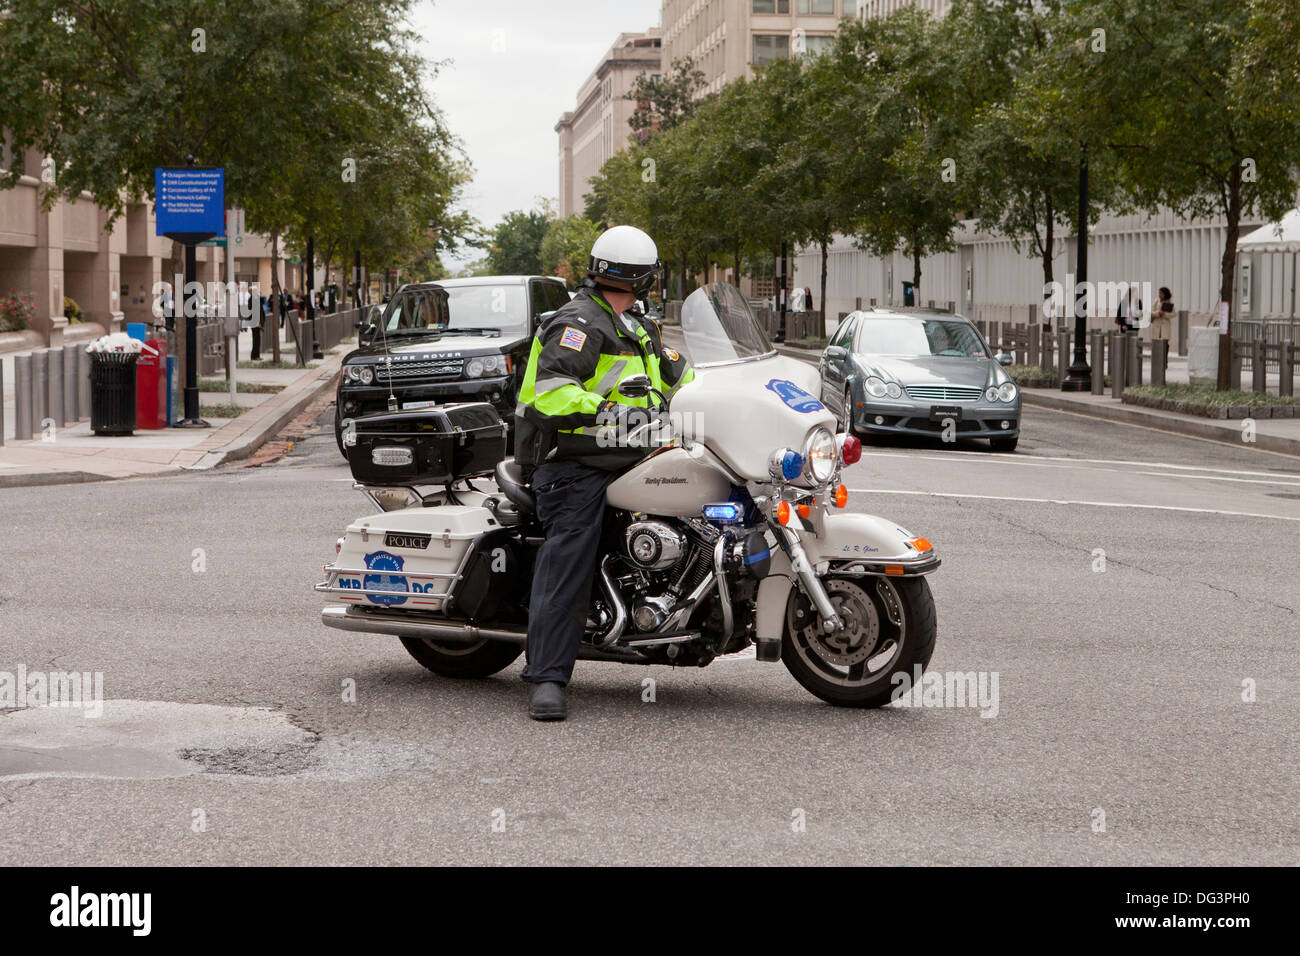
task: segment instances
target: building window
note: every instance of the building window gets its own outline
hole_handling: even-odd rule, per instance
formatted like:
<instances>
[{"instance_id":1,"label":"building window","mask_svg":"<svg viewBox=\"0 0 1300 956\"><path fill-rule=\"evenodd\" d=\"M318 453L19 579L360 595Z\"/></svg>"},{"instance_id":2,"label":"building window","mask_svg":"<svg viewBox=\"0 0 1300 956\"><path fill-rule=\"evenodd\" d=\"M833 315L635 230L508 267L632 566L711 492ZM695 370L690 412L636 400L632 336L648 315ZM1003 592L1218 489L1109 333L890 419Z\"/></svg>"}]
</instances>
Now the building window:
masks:
<instances>
[{"instance_id":1,"label":"building window","mask_svg":"<svg viewBox=\"0 0 1300 956\"><path fill-rule=\"evenodd\" d=\"M834 15L835 0L798 0L798 14L826 15Z\"/></svg>"},{"instance_id":2,"label":"building window","mask_svg":"<svg viewBox=\"0 0 1300 956\"><path fill-rule=\"evenodd\" d=\"M769 35L755 34L753 38L753 53L752 62L755 67L760 66L773 60L789 57L790 47L790 37L786 34Z\"/></svg>"},{"instance_id":3,"label":"building window","mask_svg":"<svg viewBox=\"0 0 1300 956\"><path fill-rule=\"evenodd\" d=\"M834 36L824 35L805 35L803 38L804 49L803 51L805 56L816 56L828 50L833 46L834 40Z\"/></svg>"},{"instance_id":4,"label":"building window","mask_svg":"<svg viewBox=\"0 0 1300 956\"><path fill-rule=\"evenodd\" d=\"M752 7L753 14L789 14L789 0L753 0Z\"/></svg>"}]
</instances>

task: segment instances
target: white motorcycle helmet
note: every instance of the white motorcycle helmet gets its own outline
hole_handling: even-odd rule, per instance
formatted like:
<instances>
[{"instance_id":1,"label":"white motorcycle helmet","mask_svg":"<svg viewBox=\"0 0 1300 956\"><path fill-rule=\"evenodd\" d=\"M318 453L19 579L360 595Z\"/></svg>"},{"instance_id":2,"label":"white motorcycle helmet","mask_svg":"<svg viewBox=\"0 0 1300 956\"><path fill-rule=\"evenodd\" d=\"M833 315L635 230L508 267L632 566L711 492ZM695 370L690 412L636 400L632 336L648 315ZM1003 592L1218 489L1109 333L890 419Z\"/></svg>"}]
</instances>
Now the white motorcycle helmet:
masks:
<instances>
[{"instance_id":1,"label":"white motorcycle helmet","mask_svg":"<svg viewBox=\"0 0 1300 956\"><path fill-rule=\"evenodd\" d=\"M599 285L606 285L631 292L639 298L644 297L654 286L659 273L660 263L655 242L643 231L633 226L621 225L606 230L592 246L587 276Z\"/></svg>"}]
</instances>

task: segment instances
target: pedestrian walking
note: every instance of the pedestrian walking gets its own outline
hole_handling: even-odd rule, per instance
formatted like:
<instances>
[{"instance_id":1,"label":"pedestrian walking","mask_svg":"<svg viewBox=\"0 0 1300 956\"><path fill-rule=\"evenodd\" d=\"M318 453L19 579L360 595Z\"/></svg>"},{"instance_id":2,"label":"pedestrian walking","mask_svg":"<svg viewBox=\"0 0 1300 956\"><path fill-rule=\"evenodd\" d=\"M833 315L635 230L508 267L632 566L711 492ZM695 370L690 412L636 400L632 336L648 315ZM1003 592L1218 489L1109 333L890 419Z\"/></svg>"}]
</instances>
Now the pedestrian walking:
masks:
<instances>
[{"instance_id":1,"label":"pedestrian walking","mask_svg":"<svg viewBox=\"0 0 1300 956\"><path fill-rule=\"evenodd\" d=\"M1171 336L1172 319L1176 310L1172 298L1171 290L1167 287L1161 287L1158 291L1158 299L1151 317L1151 339L1158 339L1169 340Z\"/></svg>"},{"instance_id":2,"label":"pedestrian walking","mask_svg":"<svg viewBox=\"0 0 1300 956\"><path fill-rule=\"evenodd\" d=\"M1134 288L1130 287L1125 297L1121 299L1116 314L1115 322L1121 332L1125 333L1135 331L1140 327L1143 309L1143 305L1140 299L1136 297Z\"/></svg>"}]
</instances>

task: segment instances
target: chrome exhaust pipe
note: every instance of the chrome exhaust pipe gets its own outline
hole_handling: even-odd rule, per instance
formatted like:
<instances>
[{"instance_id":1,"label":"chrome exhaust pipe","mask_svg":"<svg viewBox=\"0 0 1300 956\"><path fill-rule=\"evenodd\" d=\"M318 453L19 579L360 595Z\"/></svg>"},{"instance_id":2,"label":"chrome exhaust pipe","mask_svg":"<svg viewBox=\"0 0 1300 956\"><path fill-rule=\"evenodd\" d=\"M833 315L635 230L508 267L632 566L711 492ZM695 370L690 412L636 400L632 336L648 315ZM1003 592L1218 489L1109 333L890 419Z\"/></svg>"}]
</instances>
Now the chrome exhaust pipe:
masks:
<instances>
[{"instance_id":1,"label":"chrome exhaust pipe","mask_svg":"<svg viewBox=\"0 0 1300 956\"><path fill-rule=\"evenodd\" d=\"M600 648L609 648L616 644L622 636L627 624L628 616L627 610L618 589L609 572L609 563L614 560L614 555L608 555L601 564L599 576L614 615L614 619L609 628L601 638L599 644Z\"/></svg>"},{"instance_id":2,"label":"chrome exhaust pipe","mask_svg":"<svg viewBox=\"0 0 1300 956\"><path fill-rule=\"evenodd\" d=\"M713 562L721 611L723 619L723 644L729 641L733 632L734 624L733 610L724 567L728 537L724 534L719 536L713 552Z\"/></svg>"}]
</instances>

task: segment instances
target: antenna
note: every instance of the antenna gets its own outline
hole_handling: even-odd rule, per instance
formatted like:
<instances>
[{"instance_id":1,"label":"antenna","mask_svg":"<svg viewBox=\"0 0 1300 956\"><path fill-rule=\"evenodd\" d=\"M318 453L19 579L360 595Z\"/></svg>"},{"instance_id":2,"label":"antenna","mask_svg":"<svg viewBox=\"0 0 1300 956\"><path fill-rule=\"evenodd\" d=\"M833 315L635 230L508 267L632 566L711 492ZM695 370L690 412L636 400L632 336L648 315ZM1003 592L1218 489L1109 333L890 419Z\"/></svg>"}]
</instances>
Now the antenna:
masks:
<instances>
[{"instance_id":1,"label":"antenna","mask_svg":"<svg viewBox=\"0 0 1300 956\"><path fill-rule=\"evenodd\" d=\"M380 316L381 343L384 351L385 369L389 394L388 399L388 412L397 412L397 404L393 388L393 381L391 355L386 337L387 317L386 313ZM398 293L396 292L390 302L394 302ZM395 303L399 308L401 303Z\"/></svg>"}]
</instances>

